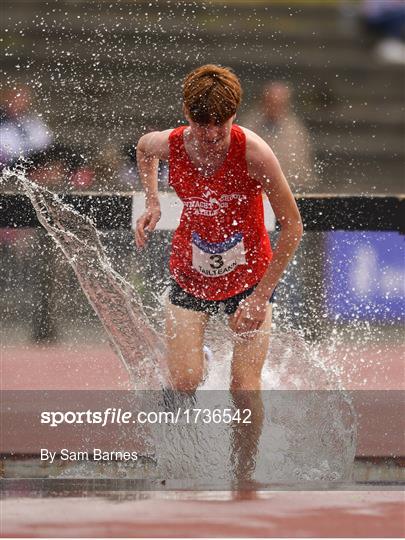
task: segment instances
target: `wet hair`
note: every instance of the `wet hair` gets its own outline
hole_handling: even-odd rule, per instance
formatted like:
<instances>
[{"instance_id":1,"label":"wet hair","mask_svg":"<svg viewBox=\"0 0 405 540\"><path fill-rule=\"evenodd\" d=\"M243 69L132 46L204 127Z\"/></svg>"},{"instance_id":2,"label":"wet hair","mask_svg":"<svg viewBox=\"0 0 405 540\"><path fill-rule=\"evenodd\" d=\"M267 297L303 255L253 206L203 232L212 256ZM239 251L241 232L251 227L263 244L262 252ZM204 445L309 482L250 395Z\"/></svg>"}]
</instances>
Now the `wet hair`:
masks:
<instances>
[{"instance_id":1,"label":"wet hair","mask_svg":"<svg viewBox=\"0 0 405 540\"><path fill-rule=\"evenodd\" d=\"M240 104L242 96L242 90L240 82L235 73L230 68L226 68L216 65L208 64L200 67L189 73L186 77L183 84L183 102L190 116L193 121L202 124L207 124L213 121L219 124L223 123L235 114Z\"/></svg>"}]
</instances>

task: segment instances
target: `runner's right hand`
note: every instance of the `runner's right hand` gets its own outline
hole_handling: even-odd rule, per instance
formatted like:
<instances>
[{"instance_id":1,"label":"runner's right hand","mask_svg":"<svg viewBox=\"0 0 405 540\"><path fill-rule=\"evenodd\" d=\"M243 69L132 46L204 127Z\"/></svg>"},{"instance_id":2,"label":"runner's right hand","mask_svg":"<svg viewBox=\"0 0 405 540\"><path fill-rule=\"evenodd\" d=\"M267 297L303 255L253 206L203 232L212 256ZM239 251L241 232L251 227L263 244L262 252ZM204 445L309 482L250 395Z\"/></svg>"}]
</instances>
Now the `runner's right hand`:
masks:
<instances>
[{"instance_id":1,"label":"runner's right hand","mask_svg":"<svg viewBox=\"0 0 405 540\"><path fill-rule=\"evenodd\" d=\"M147 234L145 233L151 232L155 229L156 225L160 218L161 214L160 205L157 204L152 206L147 207L144 213L137 219L134 234L136 246L139 248L144 248L147 238Z\"/></svg>"}]
</instances>

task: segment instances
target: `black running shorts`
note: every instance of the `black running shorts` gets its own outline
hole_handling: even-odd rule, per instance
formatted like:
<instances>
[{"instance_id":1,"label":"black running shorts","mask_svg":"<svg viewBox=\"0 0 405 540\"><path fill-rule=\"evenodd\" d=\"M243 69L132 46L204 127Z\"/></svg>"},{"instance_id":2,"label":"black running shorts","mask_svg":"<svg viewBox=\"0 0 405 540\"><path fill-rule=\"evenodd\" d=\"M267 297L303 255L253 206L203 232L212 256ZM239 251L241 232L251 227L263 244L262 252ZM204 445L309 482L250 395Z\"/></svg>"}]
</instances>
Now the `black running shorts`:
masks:
<instances>
[{"instance_id":1,"label":"black running shorts","mask_svg":"<svg viewBox=\"0 0 405 540\"><path fill-rule=\"evenodd\" d=\"M169 299L172 304L190 310L207 313L213 315L223 312L228 315L232 315L237 310L239 303L253 292L257 284L246 290L224 300L216 301L206 300L198 298L188 293L178 285L178 283L171 277L169 296ZM269 300L271 304L274 300L274 291Z\"/></svg>"}]
</instances>

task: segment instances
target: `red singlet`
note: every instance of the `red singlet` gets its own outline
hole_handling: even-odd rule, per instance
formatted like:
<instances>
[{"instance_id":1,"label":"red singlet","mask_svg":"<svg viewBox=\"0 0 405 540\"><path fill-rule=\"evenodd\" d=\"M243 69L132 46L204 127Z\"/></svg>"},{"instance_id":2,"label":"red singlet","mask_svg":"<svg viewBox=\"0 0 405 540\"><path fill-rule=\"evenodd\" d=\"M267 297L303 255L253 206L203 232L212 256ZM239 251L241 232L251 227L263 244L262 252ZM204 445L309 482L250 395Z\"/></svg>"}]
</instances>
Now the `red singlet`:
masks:
<instances>
[{"instance_id":1,"label":"red singlet","mask_svg":"<svg viewBox=\"0 0 405 540\"><path fill-rule=\"evenodd\" d=\"M250 288L262 278L272 257L272 252L268 235L265 228L261 185L248 174L246 159L246 136L239 126L233 124L228 152L223 163L212 176L206 177L201 175L191 161L185 149L183 136L186 125L173 130L169 137L170 156L169 161L170 170L169 181L184 205L179 226L174 233L170 261L170 271L176 282L187 292L199 298L207 300L223 300Z\"/></svg>"}]
</instances>

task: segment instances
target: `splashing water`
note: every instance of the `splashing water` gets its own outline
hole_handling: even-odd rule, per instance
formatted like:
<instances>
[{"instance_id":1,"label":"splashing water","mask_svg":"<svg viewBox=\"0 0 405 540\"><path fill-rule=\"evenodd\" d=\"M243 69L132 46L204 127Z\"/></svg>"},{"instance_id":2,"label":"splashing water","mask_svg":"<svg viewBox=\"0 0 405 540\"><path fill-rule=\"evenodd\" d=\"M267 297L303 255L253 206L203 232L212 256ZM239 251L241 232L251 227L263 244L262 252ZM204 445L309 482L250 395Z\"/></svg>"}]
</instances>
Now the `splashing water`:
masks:
<instances>
[{"instance_id":1,"label":"splashing water","mask_svg":"<svg viewBox=\"0 0 405 540\"><path fill-rule=\"evenodd\" d=\"M254 479L264 482L342 481L350 478L355 453L356 427L352 405L347 395L341 391L325 392L331 388L339 388L339 375L324 364L321 355L295 332L279 332L273 334L267 361L263 371L263 390L277 389L285 392L266 393L263 399L264 419L256 460L252 467ZM2 182L12 179L31 200L40 222L62 250L75 273L83 290L103 325L114 349L126 368L136 389L157 389L171 385L165 363L165 340L149 320L135 289L113 269L106 255L98 233L91 221L63 203L59 197L27 179L23 167L3 171ZM163 445L161 428L154 433L156 455L158 460L157 473L164 478L182 478L219 481L232 479L232 471L228 464L231 460L233 435L230 426L165 426ZM229 370L232 345L232 335L225 322L211 320L207 330L206 340L213 352L206 380L202 386L202 390L218 390L222 387L226 392L229 388ZM192 404L197 408L199 396L204 395L201 401L205 406L216 407L226 408L232 400L229 393L197 392L197 401ZM70 475L83 476L84 471L82 463ZM291 392L290 390L307 390L307 392Z\"/></svg>"},{"instance_id":2,"label":"splashing water","mask_svg":"<svg viewBox=\"0 0 405 540\"><path fill-rule=\"evenodd\" d=\"M62 202L57 195L27 179L22 166L12 170L6 169L3 173L3 182L13 178L32 203L40 222L63 252L74 271L83 290L103 325L114 349L127 370L136 389L152 389L169 383L164 364L164 340L149 323L137 294L133 287L120 276L110 265L96 229L90 220Z\"/></svg>"}]
</instances>

